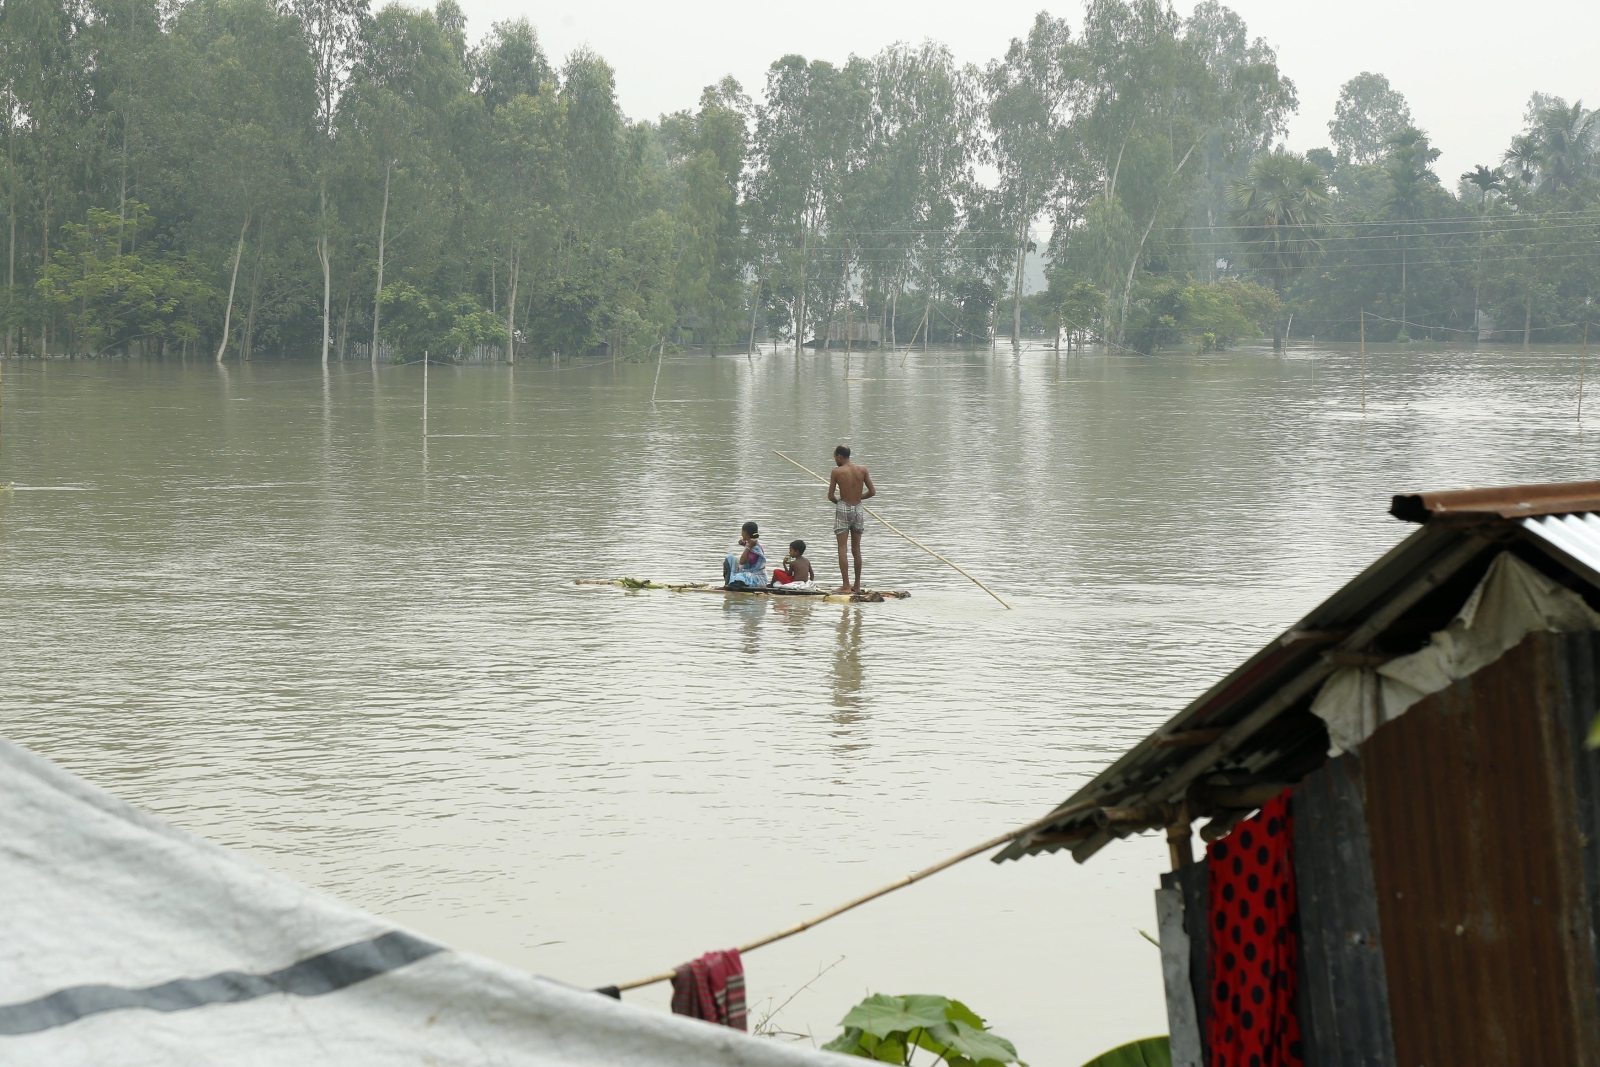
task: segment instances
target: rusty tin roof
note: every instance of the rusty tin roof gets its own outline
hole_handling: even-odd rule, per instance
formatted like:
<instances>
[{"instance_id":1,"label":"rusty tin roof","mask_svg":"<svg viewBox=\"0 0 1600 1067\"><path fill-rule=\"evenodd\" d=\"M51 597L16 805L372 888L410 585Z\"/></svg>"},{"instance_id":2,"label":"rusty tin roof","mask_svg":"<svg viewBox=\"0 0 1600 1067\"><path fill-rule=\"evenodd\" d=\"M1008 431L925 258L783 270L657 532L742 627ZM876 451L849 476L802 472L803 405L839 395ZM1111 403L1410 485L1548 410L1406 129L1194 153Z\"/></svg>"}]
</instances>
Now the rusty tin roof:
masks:
<instances>
[{"instance_id":1,"label":"rusty tin roof","mask_svg":"<svg viewBox=\"0 0 1600 1067\"><path fill-rule=\"evenodd\" d=\"M1017 839L993 858L997 862L1069 847L1081 863L1111 841L1173 822L1180 815L1210 814L1219 833L1258 802L1254 796L1298 781L1325 761L1328 743L1325 727L1308 709L1322 679L1339 665L1382 660L1417 650L1458 611L1497 553L1508 549L1581 593L1600 609L1600 514L1600 481L1396 495L1390 513L1422 526L1060 804L1061 818Z\"/></svg>"}]
</instances>

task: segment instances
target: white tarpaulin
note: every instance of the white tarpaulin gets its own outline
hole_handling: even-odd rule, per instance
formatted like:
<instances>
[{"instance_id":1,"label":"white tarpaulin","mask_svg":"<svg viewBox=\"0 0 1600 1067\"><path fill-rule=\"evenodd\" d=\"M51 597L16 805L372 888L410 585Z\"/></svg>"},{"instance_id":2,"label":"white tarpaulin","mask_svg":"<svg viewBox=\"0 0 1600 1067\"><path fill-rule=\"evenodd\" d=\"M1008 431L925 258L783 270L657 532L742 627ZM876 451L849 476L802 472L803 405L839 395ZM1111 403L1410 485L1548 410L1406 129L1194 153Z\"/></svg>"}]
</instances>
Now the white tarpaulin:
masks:
<instances>
[{"instance_id":1,"label":"white tarpaulin","mask_svg":"<svg viewBox=\"0 0 1600 1067\"><path fill-rule=\"evenodd\" d=\"M1331 756L1355 749L1379 726L1394 719L1423 698L1477 672L1522 642L1531 633L1545 631L1570 632L1600 629L1600 614L1589 608L1582 597L1511 554L1502 551L1450 624L1430 637L1428 646L1375 668L1342 668L1329 677L1312 704L1312 711L1327 723Z\"/></svg>"},{"instance_id":2,"label":"white tarpaulin","mask_svg":"<svg viewBox=\"0 0 1600 1067\"><path fill-rule=\"evenodd\" d=\"M531 1065L827 1067L839 1057L637 1007L444 948L144 814L13 744L0 744L0 1064L70 1067L265 1065L296 1067L319 1065Z\"/></svg>"}]
</instances>

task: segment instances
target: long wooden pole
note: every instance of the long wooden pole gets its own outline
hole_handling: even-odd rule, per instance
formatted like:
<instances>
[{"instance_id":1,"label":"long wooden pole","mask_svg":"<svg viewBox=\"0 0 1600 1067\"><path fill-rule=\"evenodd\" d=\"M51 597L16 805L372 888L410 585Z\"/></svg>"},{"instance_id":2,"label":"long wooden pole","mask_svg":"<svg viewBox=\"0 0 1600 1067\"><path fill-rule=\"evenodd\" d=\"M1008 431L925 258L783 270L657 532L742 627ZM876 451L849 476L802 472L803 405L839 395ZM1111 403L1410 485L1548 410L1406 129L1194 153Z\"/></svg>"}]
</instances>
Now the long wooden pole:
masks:
<instances>
[{"instance_id":1,"label":"long wooden pole","mask_svg":"<svg viewBox=\"0 0 1600 1067\"><path fill-rule=\"evenodd\" d=\"M866 903L921 880L966 860L1011 842L1033 831L1059 821L1064 817L1095 807L1097 801L1087 800L1057 810L1024 826L995 837L931 866L904 877L816 916L736 948L742 954L800 933ZM619 992L671 980L676 971L670 970L616 986Z\"/></svg>"},{"instance_id":2,"label":"long wooden pole","mask_svg":"<svg viewBox=\"0 0 1600 1067\"><path fill-rule=\"evenodd\" d=\"M428 436L428 355L426 351L423 362L424 368L423 378L422 431L424 439Z\"/></svg>"},{"instance_id":3,"label":"long wooden pole","mask_svg":"<svg viewBox=\"0 0 1600 1067\"><path fill-rule=\"evenodd\" d=\"M886 527L909 542L948 565L977 585L1008 610L1012 610L1011 606L1007 603L982 582L944 556L927 547L897 528L870 509L863 508L867 514ZM777 450L773 450L775 454L796 466L818 480L827 483L825 478Z\"/></svg>"}]
</instances>

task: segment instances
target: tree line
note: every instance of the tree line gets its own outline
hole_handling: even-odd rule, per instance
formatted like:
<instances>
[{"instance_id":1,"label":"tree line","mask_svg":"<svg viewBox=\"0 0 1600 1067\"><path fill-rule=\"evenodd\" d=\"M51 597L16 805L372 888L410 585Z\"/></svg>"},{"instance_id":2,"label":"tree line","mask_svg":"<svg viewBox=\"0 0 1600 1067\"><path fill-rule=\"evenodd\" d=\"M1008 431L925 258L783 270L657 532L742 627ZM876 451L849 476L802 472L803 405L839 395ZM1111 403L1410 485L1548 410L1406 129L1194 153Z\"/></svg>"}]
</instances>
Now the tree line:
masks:
<instances>
[{"instance_id":1,"label":"tree line","mask_svg":"<svg viewBox=\"0 0 1600 1067\"><path fill-rule=\"evenodd\" d=\"M1594 122L1581 105L1538 95L1506 157L1447 189L1432 169L1438 154L1384 78L1364 73L1345 86L1327 147L1297 156L1279 143L1298 99L1273 50L1216 0L1203 0L1186 19L1158 0L1091 0L1076 28L1043 12L1004 55L982 66L958 63L942 44L898 45L837 64L788 54L772 63L756 98L729 77L705 89L696 108L635 122L618 107L612 68L585 48L554 65L526 19L498 22L474 42L455 0L427 9L354 0L12 0L0 10L0 113L5 141L0 189L7 253L3 306L5 354L178 354L194 358L321 357L649 358L671 346L842 341L982 343L1033 336L1147 352L1169 344L1216 348L1262 332L1390 339L1519 327L1525 339L1566 339L1586 321L1599 222ZM1030 254L1045 265L1046 288L1025 296Z\"/></svg>"}]
</instances>

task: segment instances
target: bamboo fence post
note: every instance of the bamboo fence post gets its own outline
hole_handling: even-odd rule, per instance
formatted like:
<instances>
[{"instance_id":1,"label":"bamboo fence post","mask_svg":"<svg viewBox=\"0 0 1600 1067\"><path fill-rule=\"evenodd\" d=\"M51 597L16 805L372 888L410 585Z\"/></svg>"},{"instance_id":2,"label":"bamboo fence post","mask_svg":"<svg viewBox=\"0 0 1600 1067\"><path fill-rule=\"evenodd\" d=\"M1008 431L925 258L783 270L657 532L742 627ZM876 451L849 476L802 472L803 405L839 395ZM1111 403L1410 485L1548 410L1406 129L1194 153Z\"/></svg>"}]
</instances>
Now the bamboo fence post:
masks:
<instances>
[{"instance_id":1,"label":"bamboo fence post","mask_svg":"<svg viewBox=\"0 0 1600 1067\"><path fill-rule=\"evenodd\" d=\"M995 848L1009 843L1070 815L1095 807L1096 801L1086 800L1056 810L1019 828L990 839L938 863L897 880L810 919L737 947L737 951L742 954L800 933L857 907ZM615 986L619 992L670 980L675 976L674 969Z\"/></svg>"},{"instance_id":2,"label":"bamboo fence post","mask_svg":"<svg viewBox=\"0 0 1600 1067\"><path fill-rule=\"evenodd\" d=\"M1013 610L1010 605L986 585L946 557L925 546L884 519L871 509L862 508L867 514L899 536L948 565L982 589L1008 610ZM824 483L828 481L778 450L773 450L774 453Z\"/></svg>"}]
</instances>

